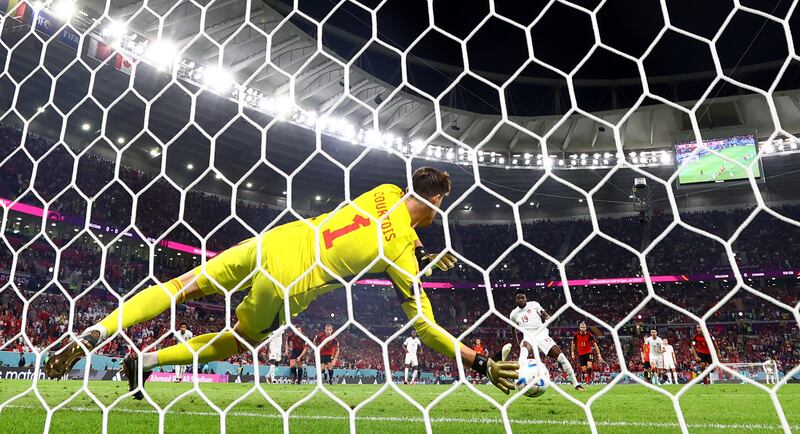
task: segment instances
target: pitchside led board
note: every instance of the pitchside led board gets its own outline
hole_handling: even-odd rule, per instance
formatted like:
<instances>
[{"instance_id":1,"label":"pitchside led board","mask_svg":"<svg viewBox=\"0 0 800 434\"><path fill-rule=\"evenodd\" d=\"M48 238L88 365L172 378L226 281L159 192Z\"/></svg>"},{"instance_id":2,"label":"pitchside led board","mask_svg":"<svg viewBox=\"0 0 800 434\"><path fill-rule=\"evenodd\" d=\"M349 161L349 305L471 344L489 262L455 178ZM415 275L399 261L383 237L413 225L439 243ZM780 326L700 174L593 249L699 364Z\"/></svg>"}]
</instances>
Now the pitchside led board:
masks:
<instances>
[{"instance_id":1,"label":"pitchside led board","mask_svg":"<svg viewBox=\"0 0 800 434\"><path fill-rule=\"evenodd\" d=\"M680 169L678 180L678 186L688 186L712 183L737 182L747 181L748 175L744 167L734 164L731 160L738 162L746 166L751 164L758 156L757 135L752 132L715 131L702 131L703 143L706 148L714 150L729 159L729 161L704 149L700 149L695 152L698 147L694 139L683 138L674 142L676 170ZM753 173L756 180L762 180L762 167L760 157L752 167Z\"/></svg>"}]
</instances>

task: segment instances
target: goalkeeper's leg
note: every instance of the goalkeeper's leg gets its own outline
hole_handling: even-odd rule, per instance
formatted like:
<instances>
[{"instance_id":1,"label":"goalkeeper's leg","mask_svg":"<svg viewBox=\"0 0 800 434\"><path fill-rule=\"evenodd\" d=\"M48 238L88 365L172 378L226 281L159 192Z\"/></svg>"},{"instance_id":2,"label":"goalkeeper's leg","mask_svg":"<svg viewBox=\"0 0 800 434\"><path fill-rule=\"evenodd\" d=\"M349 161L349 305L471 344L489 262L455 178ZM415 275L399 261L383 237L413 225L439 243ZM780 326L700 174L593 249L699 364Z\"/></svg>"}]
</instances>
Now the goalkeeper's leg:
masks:
<instances>
[{"instance_id":1,"label":"goalkeeper's leg","mask_svg":"<svg viewBox=\"0 0 800 434\"><path fill-rule=\"evenodd\" d=\"M48 359L44 369L47 377L56 378L67 374L78 361L86 355L85 350L90 351L109 336L117 332L120 326L124 328L149 320L168 310L175 299L175 303L182 303L187 300L220 291L219 287L212 282L210 278L226 290L248 287L251 280L247 278L255 267L258 238L253 238L221 253L207 263L205 267L201 266L165 283L148 287L128 300L98 323L86 329L76 342L72 342L59 350Z\"/></svg>"},{"instance_id":2,"label":"goalkeeper's leg","mask_svg":"<svg viewBox=\"0 0 800 434\"><path fill-rule=\"evenodd\" d=\"M47 376L51 378L56 378L67 374L80 359L86 355L82 347L91 352L99 343L118 330L119 317L122 317L122 327L126 328L153 318L157 316L170 308L173 296L177 304L189 299L203 296L194 280L195 272L189 272L180 277L159 285L148 287L130 299L123 303L122 307L115 310L101 321L85 330L76 342L72 342L54 353L47 361L44 369Z\"/></svg>"}]
</instances>

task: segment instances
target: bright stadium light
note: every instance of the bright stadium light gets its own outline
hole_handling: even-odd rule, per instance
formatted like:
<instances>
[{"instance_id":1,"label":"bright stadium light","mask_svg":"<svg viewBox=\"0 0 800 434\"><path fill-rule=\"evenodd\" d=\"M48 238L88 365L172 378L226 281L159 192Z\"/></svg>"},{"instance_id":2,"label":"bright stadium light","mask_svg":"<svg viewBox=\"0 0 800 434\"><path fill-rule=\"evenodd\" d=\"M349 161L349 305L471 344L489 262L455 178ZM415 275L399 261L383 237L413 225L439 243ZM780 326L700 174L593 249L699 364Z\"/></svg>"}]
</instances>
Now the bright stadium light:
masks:
<instances>
[{"instance_id":1,"label":"bright stadium light","mask_svg":"<svg viewBox=\"0 0 800 434\"><path fill-rule=\"evenodd\" d=\"M91 127L92 126L88 123L83 123L81 127L82 130L85 131L89 131Z\"/></svg>"},{"instance_id":2,"label":"bright stadium light","mask_svg":"<svg viewBox=\"0 0 800 434\"><path fill-rule=\"evenodd\" d=\"M149 44L145 50L144 57L147 62L159 69L162 69L171 64L176 60L177 54L177 50L172 42L162 40L158 40Z\"/></svg>"},{"instance_id":3,"label":"bright stadium light","mask_svg":"<svg viewBox=\"0 0 800 434\"><path fill-rule=\"evenodd\" d=\"M194 165L192 163L188 163L186 166L186 167L188 170L192 170L194 169Z\"/></svg>"},{"instance_id":4,"label":"bright stadium light","mask_svg":"<svg viewBox=\"0 0 800 434\"><path fill-rule=\"evenodd\" d=\"M202 77L204 85L213 91L221 93L229 91L234 86L234 80L231 72L217 67L210 67L206 68Z\"/></svg>"},{"instance_id":5,"label":"bright stadium light","mask_svg":"<svg viewBox=\"0 0 800 434\"><path fill-rule=\"evenodd\" d=\"M118 137L116 141L119 144L124 144L125 142L125 138L123 137Z\"/></svg>"},{"instance_id":6,"label":"bright stadium light","mask_svg":"<svg viewBox=\"0 0 800 434\"><path fill-rule=\"evenodd\" d=\"M59 0L52 4L51 7L55 17L60 21L69 22L74 15L76 11L76 9L74 1L68 0Z\"/></svg>"},{"instance_id":7,"label":"bright stadium light","mask_svg":"<svg viewBox=\"0 0 800 434\"><path fill-rule=\"evenodd\" d=\"M315 198L316 201L321 201L322 199L323 198L319 195L316 195Z\"/></svg>"},{"instance_id":8,"label":"bright stadium light","mask_svg":"<svg viewBox=\"0 0 800 434\"><path fill-rule=\"evenodd\" d=\"M149 152L149 155L154 158L160 155L160 150L157 148L151 148Z\"/></svg>"},{"instance_id":9,"label":"bright stadium light","mask_svg":"<svg viewBox=\"0 0 800 434\"><path fill-rule=\"evenodd\" d=\"M128 33L127 24L123 22L111 20L101 31L103 37L110 41L116 41L120 39Z\"/></svg>"},{"instance_id":10,"label":"bright stadium light","mask_svg":"<svg viewBox=\"0 0 800 434\"><path fill-rule=\"evenodd\" d=\"M248 182L245 184L247 188L252 188L253 186L252 182Z\"/></svg>"},{"instance_id":11,"label":"bright stadium light","mask_svg":"<svg viewBox=\"0 0 800 434\"><path fill-rule=\"evenodd\" d=\"M222 174L221 174L218 172L214 175L215 179L219 180L223 178Z\"/></svg>"}]
</instances>

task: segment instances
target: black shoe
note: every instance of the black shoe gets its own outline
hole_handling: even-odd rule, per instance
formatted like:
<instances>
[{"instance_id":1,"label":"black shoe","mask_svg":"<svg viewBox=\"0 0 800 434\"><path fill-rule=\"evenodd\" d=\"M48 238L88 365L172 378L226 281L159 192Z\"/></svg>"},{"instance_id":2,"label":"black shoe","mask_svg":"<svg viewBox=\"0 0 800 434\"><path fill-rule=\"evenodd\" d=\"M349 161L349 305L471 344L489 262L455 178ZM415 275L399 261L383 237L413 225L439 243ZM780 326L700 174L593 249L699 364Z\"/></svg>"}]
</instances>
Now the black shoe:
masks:
<instances>
[{"instance_id":1,"label":"black shoe","mask_svg":"<svg viewBox=\"0 0 800 434\"><path fill-rule=\"evenodd\" d=\"M579 384L575 386L575 390L578 391L586 391L586 389L583 384Z\"/></svg>"},{"instance_id":2,"label":"black shoe","mask_svg":"<svg viewBox=\"0 0 800 434\"><path fill-rule=\"evenodd\" d=\"M123 359L122 366L122 370L128 379L129 391L133 391L139 388L138 373L138 357L133 353L128 355ZM133 399L140 400L144 399L144 395L142 391L143 386L133 395ZM153 371L144 371L141 383L143 384L151 374Z\"/></svg>"},{"instance_id":3,"label":"black shoe","mask_svg":"<svg viewBox=\"0 0 800 434\"><path fill-rule=\"evenodd\" d=\"M44 372L48 378L58 378L62 377L71 371L75 364L86 355L83 346L89 352L98 345L100 338L100 332L96 330L92 330L79 337L77 341L73 341L59 350L49 357L44 367Z\"/></svg>"}]
</instances>

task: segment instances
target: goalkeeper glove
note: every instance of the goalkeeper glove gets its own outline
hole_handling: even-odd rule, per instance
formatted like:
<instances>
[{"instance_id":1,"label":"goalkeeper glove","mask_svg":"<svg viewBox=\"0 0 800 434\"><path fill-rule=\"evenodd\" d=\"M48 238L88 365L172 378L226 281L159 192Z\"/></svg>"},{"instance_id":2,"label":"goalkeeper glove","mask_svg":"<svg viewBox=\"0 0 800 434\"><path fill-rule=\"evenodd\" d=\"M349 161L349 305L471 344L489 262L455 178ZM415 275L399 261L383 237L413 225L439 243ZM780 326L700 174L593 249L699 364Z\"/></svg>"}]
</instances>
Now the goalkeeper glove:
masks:
<instances>
[{"instance_id":1,"label":"goalkeeper glove","mask_svg":"<svg viewBox=\"0 0 800 434\"><path fill-rule=\"evenodd\" d=\"M453 268L457 262L457 258L452 253L445 253L437 260L435 260L437 255L436 253L428 253L422 246L415 248L415 255L418 261L419 267L420 269L424 269L433 262L433 267L435 267L442 271L447 271ZM432 267L426 269L425 274L426 278L432 276Z\"/></svg>"},{"instance_id":2,"label":"goalkeeper glove","mask_svg":"<svg viewBox=\"0 0 800 434\"><path fill-rule=\"evenodd\" d=\"M518 372L519 368L519 363L510 361L495 361L482 355L477 355L473 364L472 369L481 374L486 376L496 387L506 394L509 394L514 387L514 381L519 378Z\"/></svg>"}]
</instances>

